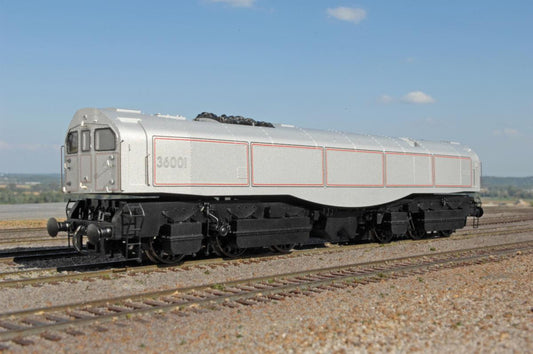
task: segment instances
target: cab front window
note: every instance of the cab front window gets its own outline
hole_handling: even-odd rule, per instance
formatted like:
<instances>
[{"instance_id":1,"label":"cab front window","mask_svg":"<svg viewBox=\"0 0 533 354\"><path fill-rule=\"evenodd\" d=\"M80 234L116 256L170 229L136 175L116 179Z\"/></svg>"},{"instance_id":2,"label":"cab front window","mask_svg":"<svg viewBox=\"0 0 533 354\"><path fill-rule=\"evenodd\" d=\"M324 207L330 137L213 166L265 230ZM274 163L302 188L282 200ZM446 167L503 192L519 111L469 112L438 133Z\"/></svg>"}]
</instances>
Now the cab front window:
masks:
<instances>
[{"instance_id":1,"label":"cab front window","mask_svg":"<svg viewBox=\"0 0 533 354\"><path fill-rule=\"evenodd\" d=\"M67 154L74 154L78 152L78 132L76 131L72 131L68 133L66 141L66 146Z\"/></svg>"},{"instance_id":2,"label":"cab front window","mask_svg":"<svg viewBox=\"0 0 533 354\"><path fill-rule=\"evenodd\" d=\"M94 146L95 150L100 151L114 151L116 147L116 137L114 132L109 128L103 128L101 129L96 129L94 133L94 141L95 145Z\"/></svg>"},{"instance_id":3,"label":"cab front window","mask_svg":"<svg viewBox=\"0 0 533 354\"><path fill-rule=\"evenodd\" d=\"M90 131L88 130L83 130L81 133L81 148L82 152L85 152L90 151Z\"/></svg>"}]
</instances>

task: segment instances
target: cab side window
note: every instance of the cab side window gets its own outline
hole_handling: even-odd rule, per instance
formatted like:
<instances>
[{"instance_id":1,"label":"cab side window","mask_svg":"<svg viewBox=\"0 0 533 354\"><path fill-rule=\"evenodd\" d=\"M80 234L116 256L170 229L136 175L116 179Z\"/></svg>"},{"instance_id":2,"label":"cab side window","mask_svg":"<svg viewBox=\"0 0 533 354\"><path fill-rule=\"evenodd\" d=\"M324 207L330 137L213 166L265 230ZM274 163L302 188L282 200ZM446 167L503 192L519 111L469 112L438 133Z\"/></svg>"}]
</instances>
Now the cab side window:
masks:
<instances>
[{"instance_id":1,"label":"cab side window","mask_svg":"<svg viewBox=\"0 0 533 354\"><path fill-rule=\"evenodd\" d=\"M90 132L89 130L85 130L81 132L81 151L84 152L90 151Z\"/></svg>"},{"instance_id":2,"label":"cab side window","mask_svg":"<svg viewBox=\"0 0 533 354\"><path fill-rule=\"evenodd\" d=\"M94 134L94 138L95 144L94 146L96 151L114 151L116 147L116 137L114 132L109 128L104 128L100 129L96 129Z\"/></svg>"},{"instance_id":3,"label":"cab side window","mask_svg":"<svg viewBox=\"0 0 533 354\"><path fill-rule=\"evenodd\" d=\"M66 146L67 154L74 154L78 152L78 132L76 131L71 131L67 136L66 142Z\"/></svg>"}]
</instances>

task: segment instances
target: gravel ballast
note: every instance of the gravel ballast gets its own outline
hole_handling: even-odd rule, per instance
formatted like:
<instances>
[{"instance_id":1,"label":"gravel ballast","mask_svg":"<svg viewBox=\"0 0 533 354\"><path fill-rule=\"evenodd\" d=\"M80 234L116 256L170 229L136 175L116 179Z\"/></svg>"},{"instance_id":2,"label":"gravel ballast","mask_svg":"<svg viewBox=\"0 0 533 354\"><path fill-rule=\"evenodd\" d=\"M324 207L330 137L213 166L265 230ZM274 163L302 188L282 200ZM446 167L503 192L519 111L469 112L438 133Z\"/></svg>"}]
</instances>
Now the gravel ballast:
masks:
<instances>
[{"instance_id":1,"label":"gravel ballast","mask_svg":"<svg viewBox=\"0 0 533 354\"><path fill-rule=\"evenodd\" d=\"M38 346L26 348L62 352L82 351L101 352L150 350L159 352L165 350L185 352L336 352L387 352L394 351L467 352L478 351L501 352L531 352L533 345L531 338L533 313L531 300L533 256L529 254L494 263L438 271L422 275L383 281L346 290L328 291L310 296L302 296L254 306L209 311L184 317L173 314L145 316L104 325L110 330L103 333L90 328L86 336L72 337L67 335L58 343L40 340ZM22 346L13 349L26 351Z\"/></svg>"},{"instance_id":2,"label":"gravel ballast","mask_svg":"<svg viewBox=\"0 0 533 354\"><path fill-rule=\"evenodd\" d=\"M440 252L507 243L533 240L533 234L521 234L453 240L454 238L427 240L417 242L407 241L397 242L385 245L371 244L348 250L336 246L337 252L276 259L257 263L236 262L226 267L196 267L190 270L165 270L131 274L116 274L109 279L101 278L36 286L31 285L18 288L0 288L0 312L14 311L80 302L86 299L91 300L101 299L157 290L215 283L262 276L266 276L335 266L423 254L430 252Z\"/></svg>"}]
</instances>

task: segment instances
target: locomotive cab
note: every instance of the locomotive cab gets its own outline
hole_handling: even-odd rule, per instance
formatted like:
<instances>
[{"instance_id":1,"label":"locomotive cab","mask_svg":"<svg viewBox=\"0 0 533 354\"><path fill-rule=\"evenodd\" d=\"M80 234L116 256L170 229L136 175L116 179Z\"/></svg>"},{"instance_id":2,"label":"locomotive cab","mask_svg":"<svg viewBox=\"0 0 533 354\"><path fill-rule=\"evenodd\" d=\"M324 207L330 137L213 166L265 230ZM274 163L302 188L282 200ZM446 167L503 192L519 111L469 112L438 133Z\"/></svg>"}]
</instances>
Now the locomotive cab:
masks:
<instances>
[{"instance_id":1,"label":"locomotive cab","mask_svg":"<svg viewBox=\"0 0 533 354\"><path fill-rule=\"evenodd\" d=\"M63 188L64 192L69 193L106 193L115 192L120 190L119 170L120 164L120 156L118 146L118 137L114 130L109 126L98 124L90 124L82 122L82 124L72 128L68 131L65 142L64 175L65 176Z\"/></svg>"}]
</instances>

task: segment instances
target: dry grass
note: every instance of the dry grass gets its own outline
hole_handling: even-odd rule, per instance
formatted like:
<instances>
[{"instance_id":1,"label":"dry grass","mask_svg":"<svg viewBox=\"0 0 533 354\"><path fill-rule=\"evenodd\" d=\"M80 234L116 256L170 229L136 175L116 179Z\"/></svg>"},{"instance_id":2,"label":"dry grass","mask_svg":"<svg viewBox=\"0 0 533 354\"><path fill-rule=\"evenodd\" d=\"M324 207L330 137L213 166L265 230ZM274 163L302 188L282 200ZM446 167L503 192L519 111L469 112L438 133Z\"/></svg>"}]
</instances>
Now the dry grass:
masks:
<instances>
[{"instance_id":1,"label":"dry grass","mask_svg":"<svg viewBox=\"0 0 533 354\"><path fill-rule=\"evenodd\" d=\"M47 219L34 219L32 220L1 220L0 223L0 229L23 228L46 227Z\"/></svg>"}]
</instances>

